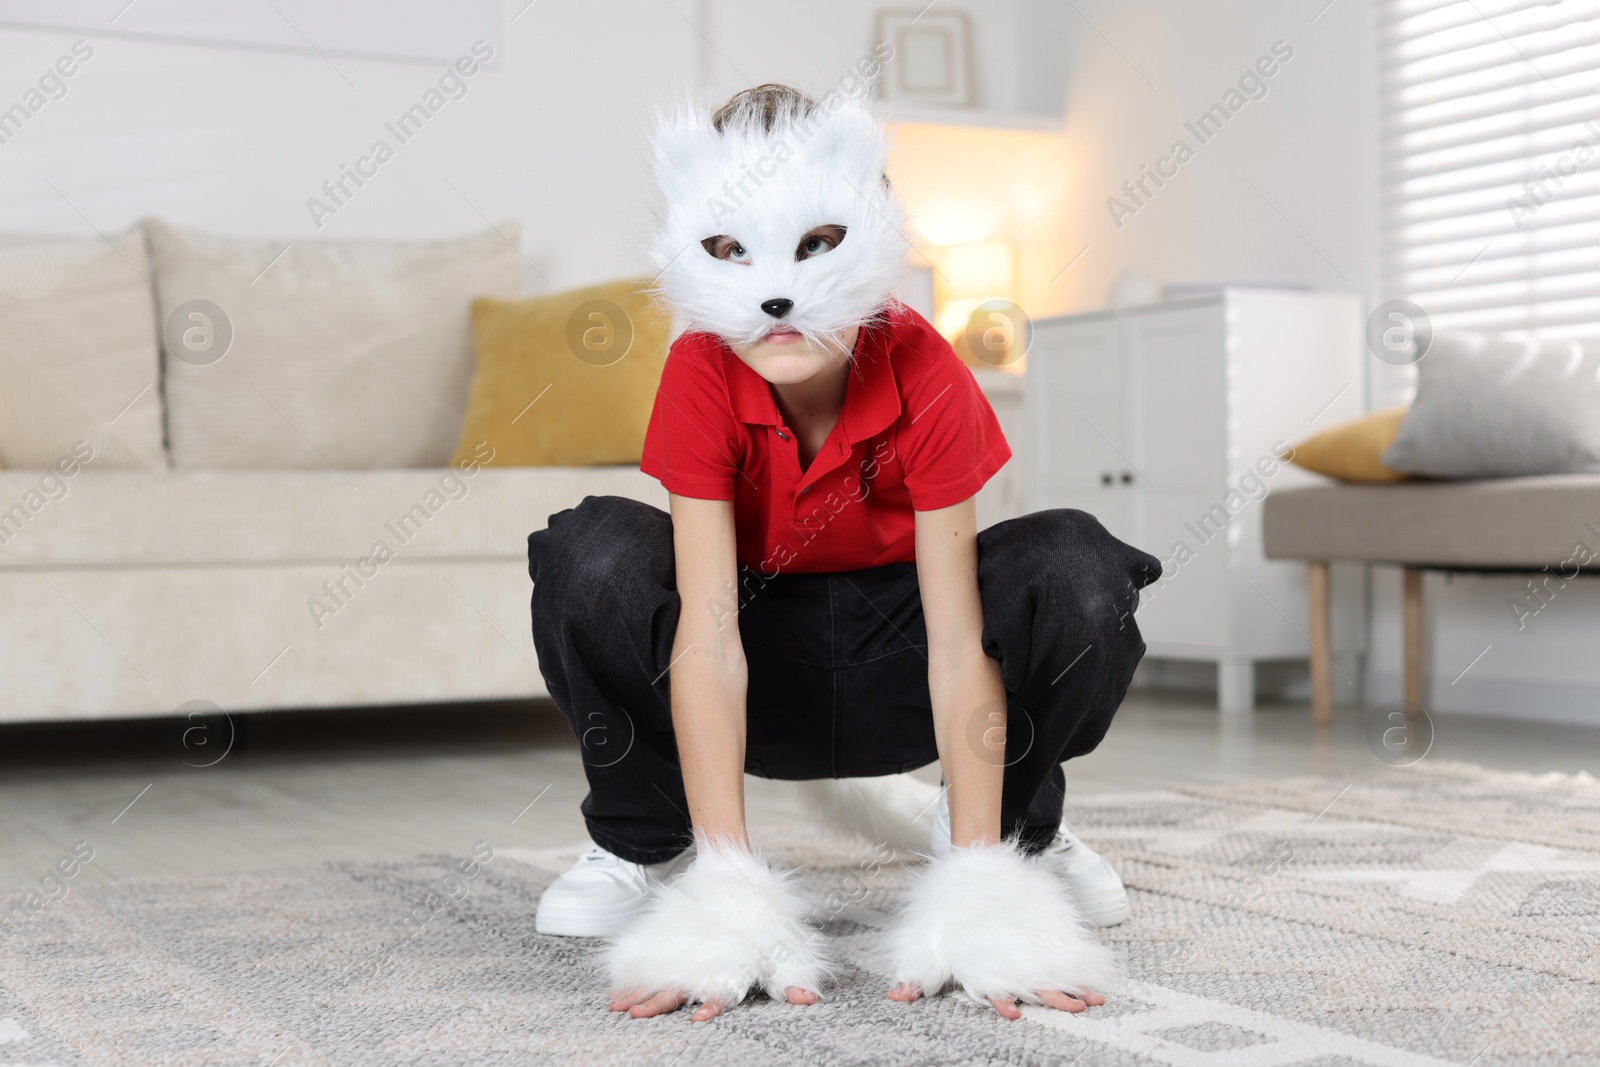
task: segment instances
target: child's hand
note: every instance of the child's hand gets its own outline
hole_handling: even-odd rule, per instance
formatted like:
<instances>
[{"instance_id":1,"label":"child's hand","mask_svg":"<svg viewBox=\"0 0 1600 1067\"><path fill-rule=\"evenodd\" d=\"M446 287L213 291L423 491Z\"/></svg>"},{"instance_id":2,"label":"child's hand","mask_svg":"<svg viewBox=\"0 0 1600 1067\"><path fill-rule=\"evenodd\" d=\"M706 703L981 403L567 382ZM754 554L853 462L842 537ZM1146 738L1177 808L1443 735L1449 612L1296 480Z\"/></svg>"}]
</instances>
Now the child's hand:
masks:
<instances>
[{"instance_id":1,"label":"child's hand","mask_svg":"<svg viewBox=\"0 0 1600 1067\"><path fill-rule=\"evenodd\" d=\"M1035 994L1046 1006L1071 1013L1080 1013L1090 1006L1102 1006L1105 1002L1105 997L1086 989L1081 996L1058 991L1042 991ZM1017 1001L1007 998L991 997L990 1002L1001 1016L1010 1020L1017 1020L1022 1017ZM889 999L905 1003L912 1002L923 995L923 991L913 984L902 984L890 990L888 994Z\"/></svg>"},{"instance_id":2,"label":"child's hand","mask_svg":"<svg viewBox=\"0 0 1600 1067\"><path fill-rule=\"evenodd\" d=\"M611 994L610 1010L616 1012L626 1011L632 1018L647 1018L675 1011L687 1002L686 995L670 990L652 992L644 987L632 991ZM718 1001L705 1001L690 1016L693 1022L711 1021L725 1010L726 1005ZM800 1006L815 1004L819 998L817 993L792 986L786 988L787 1003Z\"/></svg>"}]
</instances>

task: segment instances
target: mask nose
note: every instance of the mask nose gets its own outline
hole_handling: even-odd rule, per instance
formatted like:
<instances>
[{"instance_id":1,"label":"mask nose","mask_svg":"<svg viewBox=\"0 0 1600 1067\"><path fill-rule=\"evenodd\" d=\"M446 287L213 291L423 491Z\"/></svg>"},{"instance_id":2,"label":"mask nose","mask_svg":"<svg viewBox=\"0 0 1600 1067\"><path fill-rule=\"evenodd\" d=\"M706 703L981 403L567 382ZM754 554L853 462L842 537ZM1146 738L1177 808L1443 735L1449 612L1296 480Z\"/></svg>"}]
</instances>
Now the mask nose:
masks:
<instances>
[{"instance_id":1,"label":"mask nose","mask_svg":"<svg viewBox=\"0 0 1600 1067\"><path fill-rule=\"evenodd\" d=\"M794 301L784 298L775 298L761 302L760 307L764 312L775 318L783 318L793 306Z\"/></svg>"}]
</instances>

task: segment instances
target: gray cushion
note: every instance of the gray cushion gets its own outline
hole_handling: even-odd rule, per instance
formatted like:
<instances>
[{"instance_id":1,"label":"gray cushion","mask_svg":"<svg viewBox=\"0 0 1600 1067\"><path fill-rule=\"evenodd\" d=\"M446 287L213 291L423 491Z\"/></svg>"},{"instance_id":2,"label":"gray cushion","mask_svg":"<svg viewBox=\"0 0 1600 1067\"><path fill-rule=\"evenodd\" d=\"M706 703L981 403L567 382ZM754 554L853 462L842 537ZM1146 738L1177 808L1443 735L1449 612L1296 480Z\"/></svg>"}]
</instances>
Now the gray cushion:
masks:
<instances>
[{"instance_id":1,"label":"gray cushion","mask_svg":"<svg viewBox=\"0 0 1600 1067\"><path fill-rule=\"evenodd\" d=\"M1573 559L1575 546L1588 545L1592 555L1600 555L1600 475L1560 475L1470 482L1403 483L1379 485L1339 484L1273 491L1264 502L1264 549L1269 559L1348 560L1475 567L1544 567Z\"/></svg>"},{"instance_id":2,"label":"gray cushion","mask_svg":"<svg viewBox=\"0 0 1600 1067\"><path fill-rule=\"evenodd\" d=\"M1440 334L1418 365L1418 396L1381 462L1395 470L1440 478L1485 478L1600 471L1600 348L1571 340L1522 341L1465 334Z\"/></svg>"}]
</instances>

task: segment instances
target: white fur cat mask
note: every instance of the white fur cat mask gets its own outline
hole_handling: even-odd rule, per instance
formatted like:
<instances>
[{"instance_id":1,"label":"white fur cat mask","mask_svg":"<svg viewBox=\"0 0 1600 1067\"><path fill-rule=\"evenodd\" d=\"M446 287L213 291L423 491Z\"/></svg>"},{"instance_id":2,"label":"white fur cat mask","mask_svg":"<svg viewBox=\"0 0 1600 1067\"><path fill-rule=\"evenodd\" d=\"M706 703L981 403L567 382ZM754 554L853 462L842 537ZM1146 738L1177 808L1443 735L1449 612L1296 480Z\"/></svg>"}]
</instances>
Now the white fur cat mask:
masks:
<instances>
[{"instance_id":1,"label":"white fur cat mask","mask_svg":"<svg viewBox=\"0 0 1600 1067\"><path fill-rule=\"evenodd\" d=\"M660 274L657 289L693 330L713 333L736 345L754 344L781 322L819 343L834 343L841 332L877 317L887 305L904 268L905 241L899 231L902 215L884 174L889 139L866 103L831 92L805 113L798 104L780 108L767 130L759 104L730 114L719 133L706 110L684 106L661 123L654 140L654 167L665 201L663 224L650 251ZM816 226L842 226L845 236L831 250L797 259L800 243ZM701 244L706 238L733 237L743 254L729 259L717 258ZM793 303L782 315L773 313L784 301Z\"/></svg>"}]
</instances>

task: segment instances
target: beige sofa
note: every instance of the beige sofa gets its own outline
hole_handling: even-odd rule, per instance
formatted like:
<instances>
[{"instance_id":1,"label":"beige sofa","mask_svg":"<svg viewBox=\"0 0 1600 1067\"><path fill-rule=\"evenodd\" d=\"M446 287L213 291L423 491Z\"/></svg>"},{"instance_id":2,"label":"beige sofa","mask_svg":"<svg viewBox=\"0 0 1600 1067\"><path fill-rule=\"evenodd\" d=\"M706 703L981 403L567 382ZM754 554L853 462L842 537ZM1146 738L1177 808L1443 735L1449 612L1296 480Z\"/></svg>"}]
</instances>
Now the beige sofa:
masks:
<instances>
[{"instance_id":1,"label":"beige sofa","mask_svg":"<svg viewBox=\"0 0 1600 1067\"><path fill-rule=\"evenodd\" d=\"M521 283L514 229L439 242L282 242L219 237L150 223L104 238L0 237L0 722L168 715L196 700L238 710L524 697L545 692L528 637L526 535L588 493L615 493L664 504L660 486L632 469L502 468L448 465L460 428L472 366L468 307L475 295L515 295ZM220 310L195 319L184 308L199 299ZM228 333L226 352L202 351Z\"/></svg>"}]
</instances>

